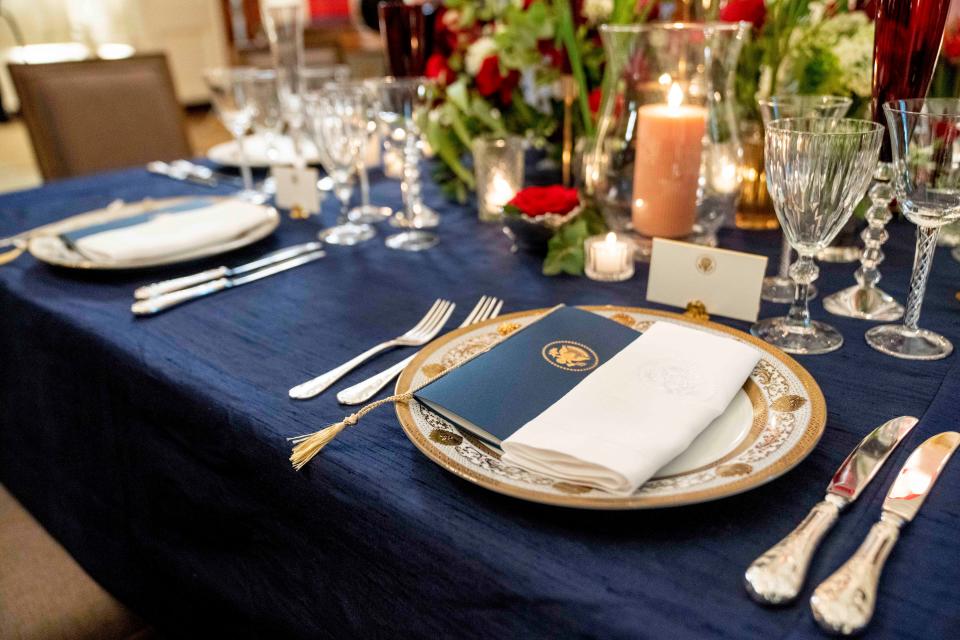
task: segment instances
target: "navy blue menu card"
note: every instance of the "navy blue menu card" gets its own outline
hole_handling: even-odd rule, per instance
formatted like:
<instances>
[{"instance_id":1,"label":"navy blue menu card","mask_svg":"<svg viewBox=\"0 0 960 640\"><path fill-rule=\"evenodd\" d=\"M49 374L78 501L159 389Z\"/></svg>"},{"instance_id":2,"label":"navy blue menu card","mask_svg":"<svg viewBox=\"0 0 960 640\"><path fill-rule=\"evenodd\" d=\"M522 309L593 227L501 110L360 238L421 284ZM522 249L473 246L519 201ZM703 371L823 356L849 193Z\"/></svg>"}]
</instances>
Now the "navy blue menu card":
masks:
<instances>
[{"instance_id":1,"label":"navy blue menu card","mask_svg":"<svg viewBox=\"0 0 960 640\"><path fill-rule=\"evenodd\" d=\"M497 445L572 390L578 383L640 336L636 331L599 315L576 308L562 306L485 352L417 391L415 397L457 425L492 443Z\"/></svg>"}]
</instances>

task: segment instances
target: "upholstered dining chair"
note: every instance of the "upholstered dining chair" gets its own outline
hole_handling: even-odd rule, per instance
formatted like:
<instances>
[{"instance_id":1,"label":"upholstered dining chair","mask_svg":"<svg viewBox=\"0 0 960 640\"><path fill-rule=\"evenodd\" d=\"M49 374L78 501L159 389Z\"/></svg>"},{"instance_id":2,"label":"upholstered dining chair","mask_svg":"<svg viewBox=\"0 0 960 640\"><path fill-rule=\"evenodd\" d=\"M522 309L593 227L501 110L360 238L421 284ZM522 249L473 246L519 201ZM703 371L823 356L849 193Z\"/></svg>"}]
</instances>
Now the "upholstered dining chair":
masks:
<instances>
[{"instance_id":1,"label":"upholstered dining chair","mask_svg":"<svg viewBox=\"0 0 960 640\"><path fill-rule=\"evenodd\" d=\"M151 54L116 60L96 60L43 64L12 64L8 67L21 103L21 110L42 175L47 180L142 164L155 160L169 160L191 156L182 107L177 100L165 54Z\"/></svg>"}]
</instances>

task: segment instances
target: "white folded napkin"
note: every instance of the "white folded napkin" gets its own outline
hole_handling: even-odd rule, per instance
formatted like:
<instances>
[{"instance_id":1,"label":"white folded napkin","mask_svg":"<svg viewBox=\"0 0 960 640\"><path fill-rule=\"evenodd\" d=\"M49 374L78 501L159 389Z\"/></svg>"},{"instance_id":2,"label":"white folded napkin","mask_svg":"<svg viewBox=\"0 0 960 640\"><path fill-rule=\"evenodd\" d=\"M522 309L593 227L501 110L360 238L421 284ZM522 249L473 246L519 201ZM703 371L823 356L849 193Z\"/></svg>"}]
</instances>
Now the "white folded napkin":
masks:
<instances>
[{"instance_id":1,"label":"white folded napkin","mask_svg":"<svg viewBox=\"0 0 960 640\"><path fill-rule=\"evenodd\" d=\"M139 224L104 231L79 238L73 243L82 254L104 262L117 262L152 259L192 252L206 247L223 243L239 238L267 221L271 215L270 208L238 200L217 200L197 209L167 213L161 213Z\"/></svg>"},{"instance_id":2,"label":"white folded napkin","mask_svg":"<svg viewBox=\"0 0 960 640\"><path fill-rule=\"evenodd\" d=\"M598 488L620 495L629 495L682 452L726 408L761 358L758 349L736 340L666 322L657 322L637 339L589 375L561 399L502 442L503 461L570 482Z\"/></svg>"}]
</instances>

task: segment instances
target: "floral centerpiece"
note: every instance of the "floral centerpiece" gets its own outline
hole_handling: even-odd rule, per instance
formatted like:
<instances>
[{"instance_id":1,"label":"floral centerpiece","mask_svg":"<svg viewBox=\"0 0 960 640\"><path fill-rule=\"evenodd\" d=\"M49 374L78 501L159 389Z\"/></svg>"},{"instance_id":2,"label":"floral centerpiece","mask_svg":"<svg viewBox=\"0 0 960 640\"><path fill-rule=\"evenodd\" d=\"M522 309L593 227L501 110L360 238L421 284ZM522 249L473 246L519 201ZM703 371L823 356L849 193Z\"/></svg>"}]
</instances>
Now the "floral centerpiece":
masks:
<instances>
[{"instance_id":1,"label":"floral centerpiece","mask_svg":"<svg viewBox=\"0 0 960 640\"><path fill-rule=\"evenodd\" d=\"M744 116L759 120L756 103L758 97L780 94L825 94L851 97L854 102L848 116L863 116L870 100L874 29L872 19L863 11L848 9L846 3L788 0L731 0L720 10L720 19L728 21L749 21L754 25L755 38L743 48L737 75L737 99Z\"/></svg>"},{"instance_id":2,"label":"floral centerpiece","mask_svg":"<svg viewBox=\"0 0 960 640\"><path fill-rule=\"evenodd\" d=\"M573 76L577 89L574 129L579 134L593 134L593 115L599 106L604 59L597 28L602 22L634 20L638 17L634 0L446 0L436 16L435 51L428 60L426 72L440 87L440 99L429 113L424 132L440 163L434 176L447 196L462 202L474 187L474 177L464 160L468 155L472 138L483 135L517 135L526 137L533 146L555 151L563 117L563 94L560 80L565 73Z\"/></svg>"},{"instance_id":3,"label":"floral centerpiece","mask_svg":"<svg viewBox=\"0 0 960 640\"><path fill-rule=\"evenodd\" d=\"M588 237L605 232L606 227L598 211L590 205L582 202L576 189L554 185L527 187L519 192L504 208L504 218L505 230L515 243L535 252L547 251L541 272L549 276L565 273L571 275L582 275L584 268L584 242Z\"/></svg>"}]
</instances>

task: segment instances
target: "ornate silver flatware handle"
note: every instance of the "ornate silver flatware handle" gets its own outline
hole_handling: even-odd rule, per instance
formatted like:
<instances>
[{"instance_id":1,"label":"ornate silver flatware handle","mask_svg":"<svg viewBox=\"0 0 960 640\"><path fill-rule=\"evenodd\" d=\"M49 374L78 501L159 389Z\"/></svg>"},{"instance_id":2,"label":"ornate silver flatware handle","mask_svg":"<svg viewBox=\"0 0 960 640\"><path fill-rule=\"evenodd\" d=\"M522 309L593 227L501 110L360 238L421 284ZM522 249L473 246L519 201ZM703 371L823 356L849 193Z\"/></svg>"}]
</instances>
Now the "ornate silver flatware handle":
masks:
<instances>
[{"instance_id":1,"label":"ornate silver flatware handle","mask_svg":"<svg viewBox=\"0 0 960 640\"><path fill-rule=\"evenodd\" d=\"M202 284L144 300L139 300L132 305L131 310L136 315L152 315L188 301L196 299L229 288L230 283L225 277Z\"/></svg>"},{"instance_id":2,"label":"ornate silver flatware handle","mask_svg":"<svg viewBox=\"0 0 960 640\"><path fill-rule=\"evenodd\" d=\"M340 403L350 405L360 404L370 399L375 395L404 369L414 358L418 354L414 354L380 373L339 392L336 397Z\"/></svg>"},{"instance_id":3,"label":"ornate silver flatware handle","mask_svg":"<svg viewBox=\"0 0 960 640\"><path fill-rule=\"evenodd\" d=\"M897 516L885 513L880 521L873 525L865 540L849 560L817 587L811 599L811 608L815 619L822 628L830 633L847 635L855 633L866 627L874 612L879 579L885 562L899 536L899 529L902 523Z\"/></svg>"},{"instance_id":4,"label":"ornate silver flatware handle","mask_svg":"<svg viewBox=\"0 0 960 640\"><path fill-rule=\"evenodd\" d=\"M289 397L296 399L309 399L319 394L345 375L370 358L385 350L399 345L398 341L389 341L380 344L355 357L349 361L321 375L294 387L289 390Z\"/></svg>"},{"instance_id":5,"label":"ornate silver flatware handle","mask_svg":"<svg viewBox=\"0 0 960 640\"><path fill-rule=\"evenodd\" d=\"M186 276L163 281L137 288L134 293L134 297L139 300L154 297L227 276L229 270L225 265L217 268Z\"/></svg>"},{"instance_id":6,"label":"ornate silver flatware handle","mask_svg":"<svg viewBox=\"0 0 960 640\"><path fill-rule=\"evenodd\" d=\"M838 518L841 506L830 499L837 499L833 496L828 496L825 500L815 505L806 517L792 532L754 561L745 573L745 582L748 593L756 601L762 604L778 605L788 603L795 599L802 588L811 559L821 540L831 528Z\"/></svg>"}]
</instances>

